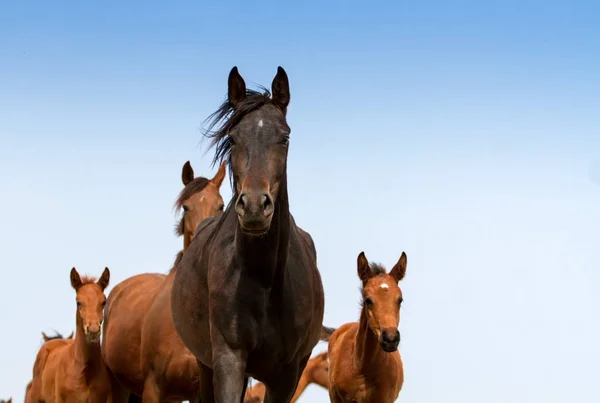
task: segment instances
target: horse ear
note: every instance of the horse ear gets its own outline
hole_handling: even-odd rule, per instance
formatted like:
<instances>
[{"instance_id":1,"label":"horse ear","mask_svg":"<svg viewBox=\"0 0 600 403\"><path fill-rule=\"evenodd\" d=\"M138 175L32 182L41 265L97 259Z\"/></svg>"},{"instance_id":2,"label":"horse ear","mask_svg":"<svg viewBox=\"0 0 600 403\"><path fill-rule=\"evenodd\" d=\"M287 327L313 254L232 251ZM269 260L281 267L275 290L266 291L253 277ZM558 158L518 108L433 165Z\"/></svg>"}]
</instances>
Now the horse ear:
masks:
<instances>
[{"instance_id":1,"label":"horse ear","mask_svg":"<svg viewBox=\"0 0 600 403\"><path fill-rule=\"evenodd\" d=\"M72 339L74 335L74 334L73 330L72 333L66 338L68 339Z\"/></svg>"},{"instance_id":2,"label":"horse ear","mask_svg":"<svg viewBox=\"0 0 600 403\"><path fill-rule=\"evenodd\" d=\"M357 262L357 270L359 278L362 280L363 284L366 284L369 279L372 275L372 271L369 265L369 263L363 251L358 255Z\"/></svg>"},{"instance_id":3,"label":"horse ear","mask_svg":"<svg viewBox=\"0 0 600 403\"><path fill-rule=\"evenodd\" d=\"M110 278L110 270L106 266L100 278L97 282L97 284L102 288L100 289L104 290L108 287Z\"/></svg>"},{"instance_id":4,"label":"horse ear","mask_svg":"<svg viewBox=\"0 0 600 403\"><path fill-rule=\"evenodd\" d=\"M407 261L407 257L406 255L403 251L402 254L395 266L392 269L389 274L398 282L403 279L406 273Z\"/></svg>"},{"instance_id":5,"label":"horse ear","mask_svg":"<svg viewBox=\"0 0 600 403\"><path fill-rule=\"evenodd\" d=\"M182 169L182 181L185 187L186 186L194 179L194 172L192 167L191 166L190 161L187 161L184 165Z\"/></svg>"},{"instance_id":6,"label":"horse ear","mask_svg":"<svg viewBox=\"0 0 600 403\"><path fill-rule=\"evenodd\" d=\"M45 333L45 332L42 331L42 335L45 342L46 342L50 339L49 338Z\"/></svg>"},{"instance_id":7,"label":"horse ear","mask_svg":"<svg viewBox=\"0 0 600 403\"><path fill-rule=\"evenodd\" d=\"M77 291L80 286L81 288L82 282L80 276L75 267L74 266L71 270L70 275L70 279L72 287Z\"/></svg>"},{"instance_id":8,"label":"horse ear","mask_svg":"<svg viewBox=\"0 0 600 403\"><path fill-rule=\"evenodd\" d=\"M234 66L230 72L228 79L228 100L234 109L245 99L246 93L246 86L245 82L241 76L238 71L237 66Z\"/></svg>"},{"instance_id":9,"label":"horse ear","mask_svg":"<svg viewBox=\"0 0 600 403\"><path fill-rule=\"evenodd\" d=\"M280 66L278 66L277 73L272 83L272 97L273 101L285 114L287 110L287 107L290 101L290 97L289 82L287 74L284 69Z\"/></svg>"},{"instance_id":10,"label":"horse ear","mask_svg":"<svg viewBox=\"0 0 600 403\"><path fill-rule=\"evenodd\" d=\"M218 187L216 188L220 188L221 185L225 176L225 174L226 160L223 160L217 172L213 178L210 180Z\"/></svg>"}]
</instances>

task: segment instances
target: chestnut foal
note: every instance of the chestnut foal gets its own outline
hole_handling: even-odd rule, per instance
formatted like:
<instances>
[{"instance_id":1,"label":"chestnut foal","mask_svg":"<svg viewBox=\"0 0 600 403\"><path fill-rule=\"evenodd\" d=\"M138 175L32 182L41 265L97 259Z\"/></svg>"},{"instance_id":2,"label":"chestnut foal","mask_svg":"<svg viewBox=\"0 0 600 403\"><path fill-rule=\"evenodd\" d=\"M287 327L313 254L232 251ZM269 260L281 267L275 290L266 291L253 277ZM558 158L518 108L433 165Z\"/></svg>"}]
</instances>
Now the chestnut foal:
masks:
<instances>
[{"instance_id":1,"label":"chestnut foal","mask_svg":"<svg viewBox=\"0 0 600 403\"><path fill-rule=\"evenodd\" d=\"M319 385L326 389L328 388L328 372L329 368L328 357L328 352L323 352L309 360L302 374L295 392L289 403L295 403L311 382ZM259 382L252 387L248 387L244 399L244 403L262 403L264 399L266 391L266 387L263 383Z\"/></svg>"},{"instance_id":2,"label":"chestnut foal","mask_svg":"<svg viewBox=\"0 0 600 403\"><path fill-rule=\"evenodd\" d=\"M369 263L362 251L357 258L358 275L362 282L362 296L363 300L360 321L344 324L333 333L329 341L330 370L329 375L329 394L332 403L392 403L398 396L403 384L404 378L402 359L397 349L400 339L400 334L398 330L402 292L397 283L404 278L406 272L407 258L404 252L388 275L382 266Z\"/></svg>"},{"instance_id":3,"label":"chestnut foal","mask_svg":"<svg viewBox=\"0 0 600 403\"><path fill-rule=\"evenodd\" d=\"M32 402L57 403L70 402L105 403L109 397L110 385L107 371L101 356L100 343L101 326L103 318L103 310L106 299L104 292L109 283L110 272L107 267L98 281L86 277L82 278L74 267L70 274L71 285L76 290L76 334L75 339L56 339L45 342L38 353L34 367L32 386L28 397Z\"/></svg>"}]
</instances>

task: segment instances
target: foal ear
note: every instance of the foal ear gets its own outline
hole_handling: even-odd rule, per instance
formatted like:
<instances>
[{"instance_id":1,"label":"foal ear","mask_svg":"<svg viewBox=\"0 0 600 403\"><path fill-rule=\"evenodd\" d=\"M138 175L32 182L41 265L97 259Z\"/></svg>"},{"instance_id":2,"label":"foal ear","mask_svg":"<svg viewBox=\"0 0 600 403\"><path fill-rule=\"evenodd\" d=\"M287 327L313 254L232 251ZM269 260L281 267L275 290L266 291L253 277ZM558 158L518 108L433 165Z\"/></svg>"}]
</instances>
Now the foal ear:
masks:
<instances>
[{"instance_id":1,"label":"foal ear","mask_svg":"<svg viewBox=\"0 0 600 403\"><path fill-rule=\"evenodd\" d=\"M406 271L407 261L407 257L406 255L403 251L402 254L395 266L392 269L389 274L391 276L398 282L404 278Z\"/></svg>"},{"instance_id":2,"label":"foal ear","mask_svg":"<svg viewBox=\"0 0 600 403\"><path fill-rule=\"evenodd\" d=\"M272 83L272 97L273 101L285 114L290 101L290 97L289 82L287 74L284 69L280 66L278 66L277 73Z\"/></svg>"},{"instance_id":3,"label":"foal ear","mask_svg":"<svg viewBox=\"0 0 600 403\"><path fill-rule=\"evenodd\" d=\"M77 291L80 286L81 288L82 282L80 276L75 267L74 266L71 270L70 275L71 286Z\"/></svg>"},{"instance_id":4,"label":"foal ear","mask_svg":"<svg viewBox=\"0 0 600 403\"><path fill-rule=\"evenodd\" d=\"M109 285L110 275L110 271L107 266L105 268L100 278L97 282L97 283L101 288L103 291Z\"/></svg>"},{"instance_id":5,"label":"foal ear","mask_svg":"<svg viewBox=\"0 0 600 403\"><path fill-rule=\"evenodd\" d=\"M245 82L241 76L238 71L237 66L234 66L230 72L228 79L228 100L231 105L235 108L245 99L246 93L246 86Z\"/></svg>"},{"instance_id":6,"label":"foal ear","mask_svg":"<svg viewBox=\"0 0 600 403\"><path fill-rule=\"evenodd\" d=\"M45 342L46 342L51 339L45 334L46 333L42 331L42 335Z\"/></svg>"},{"instance_id":7,"label":"foal ear","mask_svg":"<svg viewBox=\"0 0 600 403\"><path fill-rule=\"evenodd\" d=\"M225 176L225 174L226 160L223 160L217 172L213 178L210 180L218 187L216 188L220 188L221 185Z\"/></svg>"},{"instance_id":8,"label":"foal ear","mask_svg":"<svg viewBox=\"0 0 600 403\"><path fill-rule=\"evenodd\" d=\"M182 169L182 181L184 185L185 186L191 182L194 178L194 172L189 161L187 161L184 165Z\"/></svg>"},{"instance_id":9,"label":"foal ear","mask_svg":"<svg viewBox=\"0 0 600 403\"><path fill-rule=\"evenodd\" d=\"M369 265L369 263L363 251L358 255L357 262L357 270L359 278L362 280L363 284L366 284L370 277L372 277L372 271Z\"/></svg>"}]
</instances>

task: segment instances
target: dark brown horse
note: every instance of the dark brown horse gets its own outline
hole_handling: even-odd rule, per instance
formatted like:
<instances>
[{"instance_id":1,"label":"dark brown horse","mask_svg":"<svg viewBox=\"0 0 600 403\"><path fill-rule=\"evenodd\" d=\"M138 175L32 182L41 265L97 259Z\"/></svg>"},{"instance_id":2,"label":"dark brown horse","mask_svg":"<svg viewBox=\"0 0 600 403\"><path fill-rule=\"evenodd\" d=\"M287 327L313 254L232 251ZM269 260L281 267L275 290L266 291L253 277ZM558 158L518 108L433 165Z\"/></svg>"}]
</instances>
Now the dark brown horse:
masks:
<instances>
[{"instance_id":1,"label":"dark brown horse","mask_svg":"<svg viewBox=\"0 0 600 403\"><path fill-rule=\"evenodd\" d=\"M194 239L178 267L172 290L172 310L175 327L184 343L199 361L202 403L223 403L242 402L249 375L264 383L267 389L265 403L290 402L314 346L321 337L327 337L330 330L322 327L324 296L321 278L316 263L316 250L310 235L297 226L289 210L286 169L290 132L286 119L286 111L290 98L288 76L280 66L272 83L272 98L266 88L263 92L249 91L235 66L229 74L227 101L215 112L209 130L222 121L218 130L204 132L216 146L215 163L227 158L233 183L234 196L223 215L205 220L198 228Z\"/></svg>"}]
</instances>

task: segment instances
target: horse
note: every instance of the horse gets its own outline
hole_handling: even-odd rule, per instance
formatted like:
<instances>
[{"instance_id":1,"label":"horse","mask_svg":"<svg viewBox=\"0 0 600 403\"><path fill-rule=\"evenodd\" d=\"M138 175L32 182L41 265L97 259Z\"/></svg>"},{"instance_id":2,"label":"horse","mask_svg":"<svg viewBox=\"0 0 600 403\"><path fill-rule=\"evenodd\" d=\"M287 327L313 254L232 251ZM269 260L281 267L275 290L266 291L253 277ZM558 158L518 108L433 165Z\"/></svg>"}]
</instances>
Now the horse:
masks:
<instances>
[{"instance_id":1,"label":"horse","mask_svg":"<svg viewBox=\"0 0 600 403\"><path fill-rule=\"evenodd\" d=\"M290 97L288 75L280 66L272 83L272 98L268 89L261 92L248 89L236 66L229 73L227 99L212 116L212 122L204 134L216 148L213 164L226 158L233 187L233 197L222 216L206 219L196 230L196 235L178 266L173 283L171 308L176 331L199 362L201 401L205 403L217 401L221 403L242 402L249 376L266 384L265 403L289 402L295 391L300 377L319 338L328 338L332 330L323 326L324 294L321 278L316 262L316 248L310 235L297 226L289 210L286 169L290 132L286 117ZM219 130L211 131L212 127L222 121Z\"/></svg>"},{"instance_id":2,"label":"horse","mask_svg":"<svg viewBox=\"0 0 600 403\"><path fill-rule=\"evenodd\" d=\"M332 403L393 403L398 396L404 381L403 363L398 348L400 337L398 329L400 318L400 307L403 301L402 292L398 284L404 277L406 272L407 258L404 252L389 273L380 264L370 264L363 251L358 255L357 264L358 275L362 283L362 301L360 321L343 324L331 336L328 348L330 359L329 384L329 395Z\"/></svg>"},{"instance_id":3,"label":"horse","mask_svg":"<svg viewBox=\"0 0 600 403\"><path fill-rule=\"evenodd\" d=\"M290 403L296 402L309 384L315 383L326 389L328 388L328 368L329 370L328 355L326 351L309 360L303 372L294 395L290 401ZM244 403L261 403L263 402L266 390L264 384L259 382L255 385L247 388L246 394L244 399Z\"/></svg>"},{"instance_id":4,"label":"horse","mask_svg":"<svg viewBox=\"0 0 600 403\"><path fill-rule=\"evenodd\" d=\"M12 397L7 400L0 400L0 403L12 403Z\"/></svg>"},{"instance_id":5,"label":"horse","mask_svg":"<svg viewBox=\"0 0 600 403\"><path fill-rule=\"evenodd\" d=\"M195 177L191 165L188 160L183 166L181 177L184 187L179 194L174 207L184 212L176 228L176 234L184 238L184 249L177 255L175 264L168 275L156 273L146 273L133 276L116 285L109 295L105 311L103 346L104 359L111 373L112 393L111 402L116 403L130 402L140 402L139 396L143 396L145 402L161 402L174 396L184 395L188 397L197 394L198 371L195 357L187 353L170 323L170 279L174 276L175 268L183 253L192 241L195 229L202 220L210 216L220 214L225 206L219 191L225 175L225 163L221 165L214 178Z\"/></svg>"},{"instance_id":6,"label":"horse","mask_svg":"<svg viewBox=\"0 0 600 403\"><path fill-rule=\"evenodd\" d=\"M49 336L45 334L46 333L42 331L43 343L45 343L51 340L65 340L72 339L74 335L74 331L66 338L63 337L63 335L55 331L56 334L53 336ZM29 402L30 399L29 396L33 384L33 380L28 383L26 387L25 398L25 402ZM2 402L1 400L0 403Z\"/></svg>"},{"instance_id":7,"label":"horse","mask_svg":"<svg viewBox=\"0 0 600 403\"><path fill-rule=\"evenodd\" d=\"M110 271L106 267L97 282L94 278L80 276L76 269L72 268L70 275L71 286L76 292L76 332L75 339L56 339L45 342L38 353L34 367L33 381L29 396L31 402L57 403L72 402L105 403L110 395L110 384L108 374L101 355L100 339L103 316L103 311L106 300L104 292L109 283Z\"/></svg>"}]
</instances>

